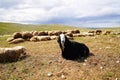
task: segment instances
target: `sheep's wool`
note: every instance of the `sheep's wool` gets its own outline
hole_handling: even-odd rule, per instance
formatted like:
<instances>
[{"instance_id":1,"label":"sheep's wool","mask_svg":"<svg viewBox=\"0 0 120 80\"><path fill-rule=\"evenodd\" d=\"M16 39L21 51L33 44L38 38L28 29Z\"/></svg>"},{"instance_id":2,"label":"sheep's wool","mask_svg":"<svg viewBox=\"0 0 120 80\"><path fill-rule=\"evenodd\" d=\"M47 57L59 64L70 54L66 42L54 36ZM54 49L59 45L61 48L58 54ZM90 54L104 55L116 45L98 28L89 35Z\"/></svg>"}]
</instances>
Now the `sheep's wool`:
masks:
<instances>
[{"instance_id":1,"label":"sheep's wool","mask_svg":"<svg viewBox=\"0 0 120 80\"><path fill-rule=\"evenodd\" d=\"M60 37L61 43L64 42L65 42L65 35L64 34L60 34Z\"/></svg>"}]
</instances>

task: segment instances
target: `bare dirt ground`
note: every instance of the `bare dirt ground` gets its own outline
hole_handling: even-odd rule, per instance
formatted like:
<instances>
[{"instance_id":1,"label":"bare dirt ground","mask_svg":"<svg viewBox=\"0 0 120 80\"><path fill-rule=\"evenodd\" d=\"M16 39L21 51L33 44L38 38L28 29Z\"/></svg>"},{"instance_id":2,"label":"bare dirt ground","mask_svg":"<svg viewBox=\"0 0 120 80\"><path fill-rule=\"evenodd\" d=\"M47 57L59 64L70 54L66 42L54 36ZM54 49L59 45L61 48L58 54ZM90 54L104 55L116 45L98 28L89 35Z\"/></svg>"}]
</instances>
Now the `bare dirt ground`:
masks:
<instances>
[{"instance_id":1,"label":"bare dirt ground","mask_svg":"<svg viewBox=\"0 0 120 80\"><path fill-rule=\"evenodd\" d=\"M90 52L94 54L94 56L91 56L86 59L87 60L81 61L76 61L66 60L61 57L61 51L56 40L49 41L33 42L26 42L18 44L13 45L13 44L8 45L8 46L12 46L21 45L26 47L27 49L27 57L22 60L16 62L8 63L0 63L0 80L120 80L120 35L97 35L93 37L77 37L73 40L84 43L90 48Z\"/></svg>"}]
</instances>

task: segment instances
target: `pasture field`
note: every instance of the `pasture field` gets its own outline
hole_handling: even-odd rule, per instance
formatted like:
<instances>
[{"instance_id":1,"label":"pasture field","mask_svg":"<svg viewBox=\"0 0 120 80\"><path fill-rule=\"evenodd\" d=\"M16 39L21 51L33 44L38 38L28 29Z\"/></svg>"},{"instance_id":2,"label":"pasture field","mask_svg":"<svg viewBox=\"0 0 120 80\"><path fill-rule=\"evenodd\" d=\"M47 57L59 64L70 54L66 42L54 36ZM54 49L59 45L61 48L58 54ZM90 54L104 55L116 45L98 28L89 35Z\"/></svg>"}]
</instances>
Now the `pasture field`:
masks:
<instances>
[{"instance_id":1,"label":"pasture field","mask_svg":"<svg viewBox=\"0 0 120 80\"><path fill-rule=\"evenodd\" d=\"M46 41L34 42L26 41L22 43L16 44L8 44L6 41L7 38L11 36L1 36L0 39L0 47L6 47L21 46L25 46L25 47L27 50L27 57L23 59L16 62L8 63L0 63L0 80L120 80L120 35L115 35L109 34L111 35L96 35L92 37L89 36L85 37L75 37L74 40L80 42L85 43L89 48L91 53L95 54L94 55L89 57L84 61L76 61L66 60L61 57L61 51L58 45L57 40ZM57 30L57 28L61 30L74 29L74 27L58 27L56 28L55 26L51 28L45 27L44 27L40 29L35 29L39 27L34 27L34 30L43 30L48 28L48 30ZM13 32L9 27L8 33L12 34L14 31L18 31L17 30L16 28ZM120 32L120 29L118 28L116 29L112 28L114 29L107 29L107 30L111 30L115 31ZM80 28L81 31L88 31L91 29L82 29ZM8 34L3 31L0 33L1 35L6 34ZM8 29L4 29L0 26L3 30L7 30ZM27 28L22 31L29 29L26 27ZM33 30L33 27L31 27L32 29L30 30ZM105 30L106 30L106 29L102 29Z\"/></svg>"},{"instance_id":2,"label":"pasture field","mask_svg":"<svg viewBox=\"0 0 120 80\"><path fill-rule=\"evenodd\" d=\"M70 29L74 29L74 27L65 25L53 24L55 25L50 24L52 25L39 25L25 24L11 23L6 23L0 22L0 35L11 34L13 34L15 32L30 31L45 31L58 30L64 30L62 31ZM80 28L75 27L77 28L75 29L80 29ZM83 30L88 30L86 29L81 29Z\"/></svg>"}]
</instances>

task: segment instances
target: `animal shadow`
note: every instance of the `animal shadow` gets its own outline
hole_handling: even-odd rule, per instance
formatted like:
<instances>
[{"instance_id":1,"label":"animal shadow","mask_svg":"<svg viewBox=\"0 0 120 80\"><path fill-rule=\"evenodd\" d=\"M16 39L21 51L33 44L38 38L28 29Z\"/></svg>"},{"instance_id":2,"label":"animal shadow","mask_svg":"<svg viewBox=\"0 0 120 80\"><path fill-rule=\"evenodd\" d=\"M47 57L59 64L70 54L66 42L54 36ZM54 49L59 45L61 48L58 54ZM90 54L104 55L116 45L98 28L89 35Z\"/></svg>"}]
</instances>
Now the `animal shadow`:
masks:
<instances>
[{"instance_id":1,"label":"animal shadow","mask_svg":"<svg viewBox=\"0 0 120 80\"><path fill-rule=\"evenodd\" d=\"M80 57L74 60L71 61L81 62L85 62L86 59L91 56L96 56L92 53L90 53L89 56L85 57Z\"/></svg>"}]
</instances>

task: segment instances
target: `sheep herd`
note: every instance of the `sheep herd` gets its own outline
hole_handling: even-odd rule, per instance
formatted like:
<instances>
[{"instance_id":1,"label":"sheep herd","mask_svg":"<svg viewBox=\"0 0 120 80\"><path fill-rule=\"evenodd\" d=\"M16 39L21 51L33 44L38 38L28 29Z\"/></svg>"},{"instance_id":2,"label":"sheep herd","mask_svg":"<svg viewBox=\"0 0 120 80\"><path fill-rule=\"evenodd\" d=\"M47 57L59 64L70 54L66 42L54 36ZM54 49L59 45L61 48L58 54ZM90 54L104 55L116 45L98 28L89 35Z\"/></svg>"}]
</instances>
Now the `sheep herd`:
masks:
<instances>
[{"instance_id":1,"label":"sheep herd","mask_svg":"<svg viewBox=\"0 0 120 80\"><path fill-rule=\"evenodd\" d=\"M31 41L35 42L42 41L54 40L58 38L58 37L61 33L66 34L66 36L70 38L71 39L73 39L73 37L81 37L90 36L101 35L102 34L102 30L98 30L92 31L81 33L79 29L75 29L75 30L60 31L59 30L53 31L31 31L19 32L15 32L12 37L7 39L7 42L15 44L18 43L26 41ZM105 35L111 34L111 31L105 31L107 32L103 33Z\"/></svg>"},{"instance_id":2,"label":"sheep herd","mask_svg":"<svg viewBox=\"0 0 120 80\"><path fill-rule=\"evenodd\" d=\"M73 37L73 34L75 34L79 33L80 35L80 31L78 30L70 30L66 31L31 31L21 32L17 32L13 33L13 36L12 37L7 39L7 42L12 43L18 43L26 41L31 41L35 42L40 41L44 41L53 40L58 38L59 34L63 33L70 37Z\"/></svg>"}]
</instances>

